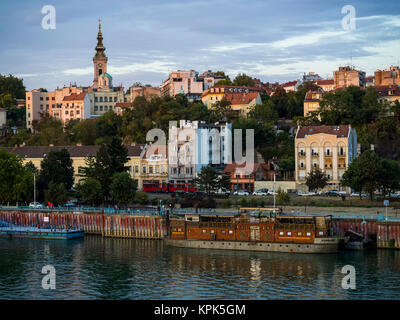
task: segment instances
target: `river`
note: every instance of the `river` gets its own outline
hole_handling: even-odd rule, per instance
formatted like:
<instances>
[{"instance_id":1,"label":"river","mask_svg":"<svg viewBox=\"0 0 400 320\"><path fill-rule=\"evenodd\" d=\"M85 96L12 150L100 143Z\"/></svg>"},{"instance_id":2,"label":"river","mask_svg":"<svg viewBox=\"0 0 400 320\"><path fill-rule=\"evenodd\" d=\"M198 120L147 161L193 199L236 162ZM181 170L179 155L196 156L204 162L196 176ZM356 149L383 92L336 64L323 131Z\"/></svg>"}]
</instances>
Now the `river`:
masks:
<instances>
[{"instance_id":1,"label":"river","mask_svg":"<svg viewBox=\"0 0 400 320\"><path fill-rule=\"evenodd\" d=\"M378 249L365 252L342 252L335 254L300 254L212 250L177 248L165 246L162 241L152 240L114 239L97 236L85 236L85 239L65 241L33 240L24 239L0 240L0 299L252 299L400 299L400 251ZM56 290L46 290L42 288L42 268L45 264L55 266L56 276ZM343 289L341 283L344 276L341 272L344 265L353 265L356 271L356 289Z\"/></svg>"}]
</instances>

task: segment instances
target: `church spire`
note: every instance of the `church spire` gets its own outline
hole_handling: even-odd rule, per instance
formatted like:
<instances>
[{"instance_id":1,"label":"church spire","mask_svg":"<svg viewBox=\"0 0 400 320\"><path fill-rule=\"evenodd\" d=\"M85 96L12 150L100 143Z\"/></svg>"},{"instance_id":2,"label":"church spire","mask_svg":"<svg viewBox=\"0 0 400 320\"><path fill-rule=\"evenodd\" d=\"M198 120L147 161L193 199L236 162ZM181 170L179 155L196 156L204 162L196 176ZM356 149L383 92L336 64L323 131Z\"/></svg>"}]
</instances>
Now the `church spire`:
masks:
<instances>
[{"instance_id":1,"label":"church spire","mask_svg":"<svg viewBox=\"0 0 400 320\"><path fill-rule=\"evenodd\" d=\"M103 38L101 30L101 20L99 17L99 29L97 39L97 45L95 48L96 52L95 57L106 57L105 52L105 48L103 45Z\"/></svg>"}]
</instances>

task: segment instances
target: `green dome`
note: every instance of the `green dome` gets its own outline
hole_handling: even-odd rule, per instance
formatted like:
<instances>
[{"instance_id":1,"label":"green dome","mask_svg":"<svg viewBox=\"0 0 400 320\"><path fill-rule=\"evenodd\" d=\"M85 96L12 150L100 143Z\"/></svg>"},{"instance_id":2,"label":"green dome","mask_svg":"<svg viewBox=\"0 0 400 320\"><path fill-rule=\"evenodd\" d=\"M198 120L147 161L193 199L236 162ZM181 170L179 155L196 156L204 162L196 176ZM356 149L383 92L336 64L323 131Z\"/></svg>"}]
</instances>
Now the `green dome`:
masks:
<instances>
[{"instance_id":1,"label":"green dome","mask_svg":"<svg viewBox=\"0 0 400 320\"><path fill-rule=\"evenodd\" d=\"M110 74L106 73L103 74L99 77L108 77L111 81L112 77Z\"/></svg>"}]
</instances>

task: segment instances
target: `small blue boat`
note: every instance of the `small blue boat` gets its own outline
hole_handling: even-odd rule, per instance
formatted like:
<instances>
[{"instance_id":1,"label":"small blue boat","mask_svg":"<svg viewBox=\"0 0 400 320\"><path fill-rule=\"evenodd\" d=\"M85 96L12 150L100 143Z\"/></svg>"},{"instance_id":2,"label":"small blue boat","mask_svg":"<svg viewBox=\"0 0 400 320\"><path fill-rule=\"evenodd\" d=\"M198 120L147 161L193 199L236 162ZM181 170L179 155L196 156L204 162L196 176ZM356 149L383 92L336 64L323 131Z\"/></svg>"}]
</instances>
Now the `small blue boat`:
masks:
<instances>
[{"instance_id":1,"label":"small blue boat","mask_svg":"<svg viewBox=\"0 0 400 320\"><path fill-rule=\"evenodd\" d=\"M6 238L10 239L15 238L34 238L41 239L60 240L64 240L75 239L84 237L84 230L64 229L50 229L34 227L4 226L6 227L0 227L0 238Z\"/></svg>"}]
</instances>

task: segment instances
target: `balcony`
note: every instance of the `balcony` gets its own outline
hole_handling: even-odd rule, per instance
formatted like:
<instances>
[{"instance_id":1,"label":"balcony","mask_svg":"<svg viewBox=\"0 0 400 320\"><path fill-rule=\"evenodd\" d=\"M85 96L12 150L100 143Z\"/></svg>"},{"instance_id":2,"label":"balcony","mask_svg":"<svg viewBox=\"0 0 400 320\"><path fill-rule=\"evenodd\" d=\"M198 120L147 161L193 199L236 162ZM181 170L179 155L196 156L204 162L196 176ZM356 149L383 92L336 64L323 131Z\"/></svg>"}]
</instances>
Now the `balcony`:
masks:
<instances>
[{"instance_id":1,"label":"balcony","mask_svg":"<svg viewBox=\"0 0 400 320\"><path fill-rule=\"evenodd\" d=\"M346 153L344 152L338 152L338 157L345 157L346 155Z\"/></svg>"},{"instance_id":2,"label":"balcony","mask_svg":"<svg viewBox=\"0 0 400 320\"><path fill-rule=\"evenodd\" d=\"M312 152L312 157L318 157L319 155L319 153L317 152Z\"/></svg>"},{"instance_id":3,"label":"balcony","mask_svg":"<svg viewBox=\"0 0 400 320\"><path fill-rule=\"evenodd\" d=\"M325 157L332 157L332 153L326 153L325 151Z\"/></svg>"},{"instance_id":4,"label":"balcony","mask_svg":"<svg viewBox=\"0 0 400 320\"><path fill-rule=\"evenodd\" d=\"M305 157L306 156L305 152L298 152L298 156Z\"/></svg>"}]
</instances>

